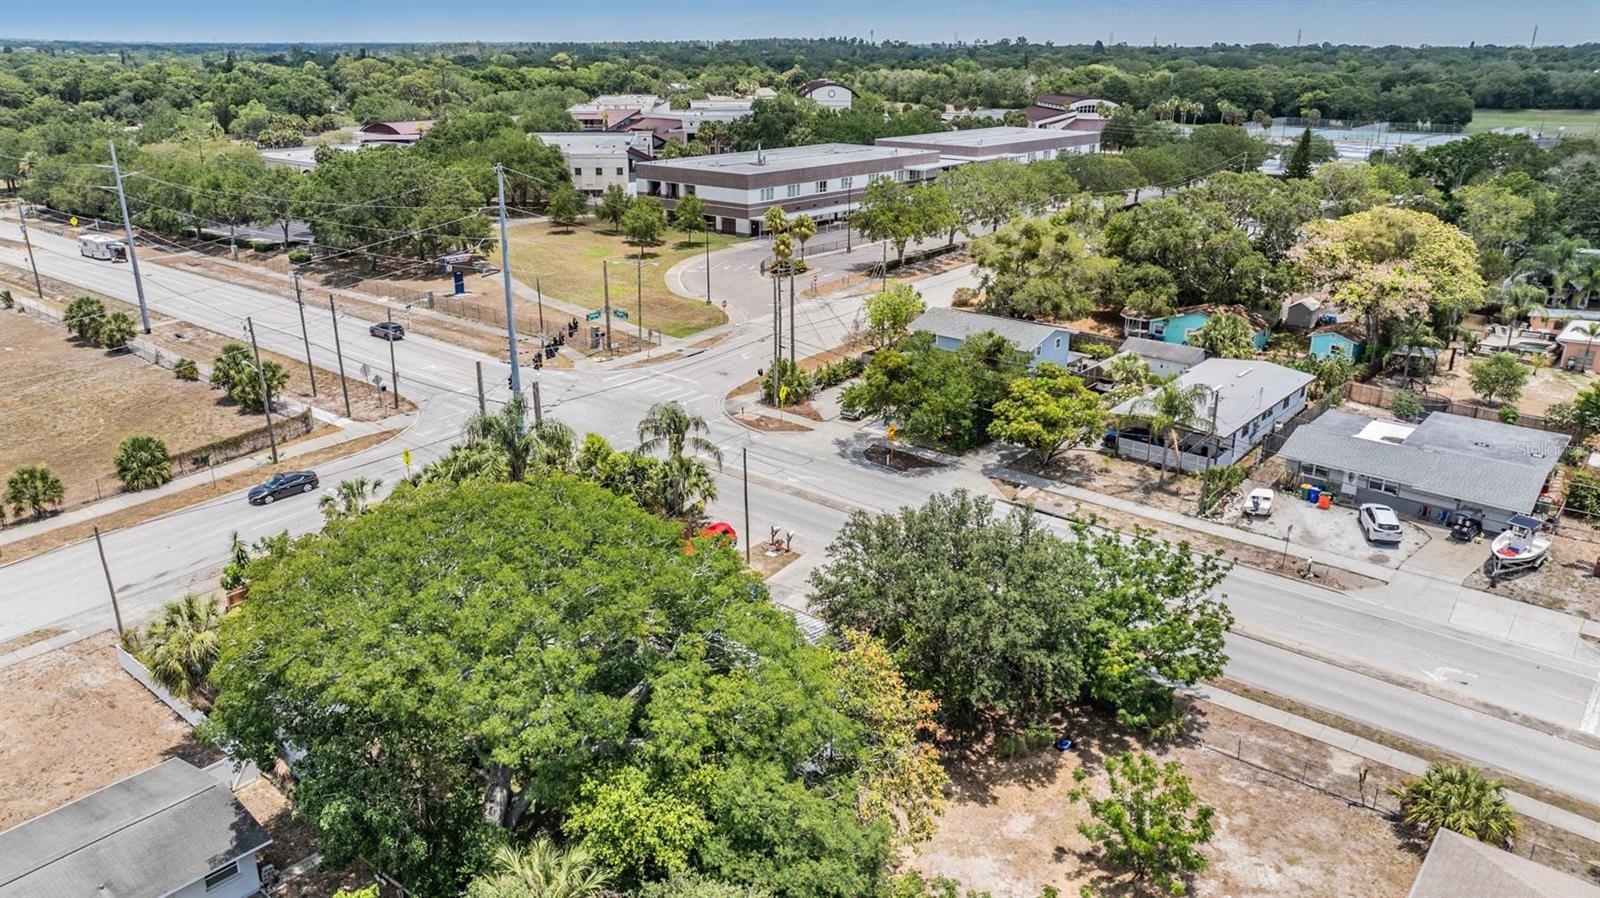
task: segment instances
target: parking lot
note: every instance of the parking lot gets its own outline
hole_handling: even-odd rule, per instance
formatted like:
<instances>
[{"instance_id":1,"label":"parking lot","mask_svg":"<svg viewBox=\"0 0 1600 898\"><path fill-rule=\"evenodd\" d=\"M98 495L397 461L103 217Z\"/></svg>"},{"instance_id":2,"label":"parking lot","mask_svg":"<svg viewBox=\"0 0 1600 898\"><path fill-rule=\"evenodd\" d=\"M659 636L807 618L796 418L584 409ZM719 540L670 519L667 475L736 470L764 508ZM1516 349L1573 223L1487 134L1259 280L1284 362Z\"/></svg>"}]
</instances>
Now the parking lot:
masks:
<instances>
[{"instance_id":1,"label":"parking lot","mask_svg":"<svg viewBox=\"0 0 1600 898\"><path fill-rule=\"evenodd\" d=\"M1245 518L1240 510L1245 500L1240 500L1230 512L1234 524L1244 529L1282 539L1289 536L1289 551L1292 556L1298 547L1363 560L1396 569L1435 537L1412 520L1401 517L1403 539L1399 546L1373 543L1366 539L1358 522L1356 508L1336 505L1324 510L1283 491L1278 491L1274 498L1272 514L1266 518Z\"/></svg>"}]
</instances>

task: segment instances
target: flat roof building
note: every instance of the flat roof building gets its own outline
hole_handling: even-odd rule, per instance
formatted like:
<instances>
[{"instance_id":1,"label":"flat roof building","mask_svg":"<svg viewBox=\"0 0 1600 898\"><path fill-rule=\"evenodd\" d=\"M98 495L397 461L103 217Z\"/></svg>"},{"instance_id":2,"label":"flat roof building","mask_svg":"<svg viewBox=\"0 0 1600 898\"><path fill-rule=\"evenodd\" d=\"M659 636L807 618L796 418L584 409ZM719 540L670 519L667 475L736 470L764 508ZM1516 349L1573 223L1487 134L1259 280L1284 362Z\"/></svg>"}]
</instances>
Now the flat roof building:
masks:
<instances>
[{"instance_id":1,"label":"flat roof building","mask_svg":"<svg viewBox=\"0 0 1600 898\"><path fill-rule=\"evenodd\" d=\"M940 169L939 151L841 144L816 145L641 162L636 165L638 195L659 197L669 211L683 195L697 195L708 205L708 220L716 231L753 236L762 233L762 218L768 209L778 205L789 214L806 213L819 223L832 222L850 213L860 201L871 178L887 177L906 182L922 181Z\"/></svg>"},{"instance_id":2,"label":"flat roof building","mask_svg":"<svg viewBox=\"0 0 1600 898\"><path fill-rule=\"evenodd\" d=\"M944 163L954 165L969 162L1008 159L1023 162L1052 159L1065 155L1099 152L1100 133L1096 131L1046 130L1021 127L998 126L994 127L880 138L875 141L879 146L938 151Z\"/></svg>"},{"instance_id":3,"label":"flat roof building","mask_svg":"<svg viewBox=\"0 0 1600 898\"><path fill-rule=\"evenodd\" d=\"M575 131L571 132L540 132L529 135L557 148L561 152L575 188L587 196L598 197L613 183L629 193L634 193L635 162L650 157L652 138L648 132Z\"/></svg>"}]
</instances>

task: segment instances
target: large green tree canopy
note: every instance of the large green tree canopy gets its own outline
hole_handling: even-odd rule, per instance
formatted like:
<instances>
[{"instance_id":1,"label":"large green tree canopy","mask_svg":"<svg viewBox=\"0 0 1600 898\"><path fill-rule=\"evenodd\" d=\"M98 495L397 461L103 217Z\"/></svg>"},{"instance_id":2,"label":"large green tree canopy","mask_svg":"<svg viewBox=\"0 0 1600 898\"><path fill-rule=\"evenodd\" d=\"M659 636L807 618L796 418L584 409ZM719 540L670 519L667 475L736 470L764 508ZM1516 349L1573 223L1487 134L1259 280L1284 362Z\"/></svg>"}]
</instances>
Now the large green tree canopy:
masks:
<instances>
[{"instance_id":1,"label":"large green tree canopy","mask_svg":"<svg viewBox=\"0 0 1600 898\"><path fill-rule=\"evenodd\" d=\"M389 501L256 564L248 603L226 622L217 666L214 735L264 765L282 743L306 753L295 765L297 809L319 829L325 859L365 858L423 895L453 894L482 863L495 829L535 824L562 830L617 866L625 883L688 869L769 889L780 896L852 896L870 893L886 857L894 825L882 816L866 821L856 808L860 782L881 778L873 737L834 687L830 650L808 645L731 550L705 544L685 553L680 529L595 486L553 473L530 485L480 482L403 487Z\"/></svg>"}]
</instances>

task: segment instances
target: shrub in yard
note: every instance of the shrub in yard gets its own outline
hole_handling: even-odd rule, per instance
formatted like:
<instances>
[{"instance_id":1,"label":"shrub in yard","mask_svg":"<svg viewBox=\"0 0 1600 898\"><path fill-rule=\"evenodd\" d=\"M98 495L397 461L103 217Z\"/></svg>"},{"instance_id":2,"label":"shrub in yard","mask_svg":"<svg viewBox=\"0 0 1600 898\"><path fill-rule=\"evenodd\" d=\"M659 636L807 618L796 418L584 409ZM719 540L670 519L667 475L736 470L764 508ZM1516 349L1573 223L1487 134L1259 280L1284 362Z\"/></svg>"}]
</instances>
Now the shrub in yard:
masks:
<instances>
[{"instance_id":1,"label":"shrub in yard","mask_svg":"<svg viewBox=\"0 0 1600 898\"><path fill-rule=\"evenodd\" d=\"M13 508L13 516L19 517L25 512L40 519L49 506L59 506L64 497L64 485L45 465L32 465L19 468L11 474L6 483L5 502Z\"/></svg>"},{"instance_id":2,"label":"shrub in yard","mask_svg":"<svg viewBox=\"0 0 1600 898\"><path fill-rule=\"evenodd\" d=\"M1486 402L1512 403L1517 399L1531 374L1532 369L1522 363L1515 354L1508 351L1501 351L1486 358L1473 361L1468 364L1469 381L1475 394Z\"/></svg>"},{"instance_id":3,"label":"shrub in yard","mask_svg":"<svg viewBox=\"0 0 1600 898\"><path fill-rule=\"evenodd\" d=\"M976 305L979 301L980 297L978 292L974 289L970 287L960 287L955 290L952 299L952 306L958 308L964 308Z\"/></svg>"},{"instance_id":4,"label":"shrub in yard","mask_svg":"<svg viewBox=\"0 0 1600 898\"><path fill-rule=\"evenodd\" d=\"M784 406L802 403L811 397L814 391L814 386L809 374L791 363L786 359L778 359L764 374L761 382L762 402L774 407Z\"/></svg>"},{"instance_id":5,"label":"shrub in yard","mask_svg":"<svg viewBox=\"0 0 1600 898\"><path fill-rule=\"evenodd\" d=\"M811 375L813 384L816 389L824 389L837 385L857 376L864 370L865 362L861 357L851 357L824 366L814 371Z\"/></svg>"},{"instance_id":6,"label":"shrub in yard","mask_svg":"<svg viewBox=\"0 0 1600 898\"><path fill-rule=\"evenodd\" d=\"M1208 467L1202 475L1202 490L1200 504L1201 515L1209 514L1216 505L1241 486L1245 478L1245 471L1243 467L1234 465Z\"/></svg>"},{"instance_id":7,"label":"shrub in yard","mask_svg":"<svg viewBox=\"0 0 1600 898\"><path fill-rule=\"evenodd\" d=\"M231 398L247 411L260 412L265 408L261 394L261 380L257 373L254 356L249 347L241 343L233 342L224 345L213 363L211 385L225 389ZM280 394L288 379L287 371L275 361L263 361L261 369L266 381L269 394L274 397Z\"/></svg>"},{"instance_id":8,"label":"shrub in yard","mask_svg":"<svg viewBox=\"0 0 1600 898\"><path fill-rule=\"evenodd\" d=\"M94 342L104 348L113 350L125 347L135 337L136 329L133 319L127 313L114 312L100 318L93 329Z\"/></svg>"},{"instance_id":9,"label":"shrub in yard","mask_svg":"<svg viewBox=\"0 0 1600 898\"><path fill-rule=\"evenodd\" d=\"M9 309L13 308L15 303L10 290L0 290L0 308Z\"/></svg>"},{"instance_id":10,"label":"shrub in yard","mask_svg":"<svg viewBox=\"0 0 1600 898\"><path fill-rule=\"evenodd\" d=\"M1390 410L1395 417L1402 420L1414 420L1422 414L1423 408L1415 393L1408 390L1399 390L1391 399Z\"/></svg>"},{"instance_id":11,"label":"shrub in yard","mask_svg":"<svg viewBox=\"0 0 1600 898\"><path fill-rule=\"evenodd\" d=\"M157 682L173 694L193 702L209 695L208 675L218 656L222 615L217 599L203 600L191 593L164 606L161 615L146 628L139 639L139 659Z\"/></svg>"},{"instance_id":12,"label":"shrub in yard","mask_svg":"<svg viewBox=\"0 0 1600 898\"><path fill-rule=\"evenodd\" d=\"M1087 342L1077 346L1074 350L1094 359L1103 359L1108 358L1116 352L1115 348L1110 344L1098 342Z\"/></svg>"},{"instance_id":13,"label":"shrub in yard","mask_svg":"<svg viewBox=\"0 0 1600 898\"><path fill-rule=\"evenodd\" d=\"M151 435L135 435L124 439L119 445L114 458L114 464L119 478L127 489L137 491L161 486L171 480L171 461L165 442Z\"/></svg>"},{"instance_id":14,"label":"shrub in yard","mask_svg":"<svg viewBox=\"0 0 1600 898\"><path fill-rule=\"evenodd\" d=\"M92 297L82 296L70 302L63 315L63 325L81 340L88 341L92 339L96 324L105 312L104 304L99 300Z\"/></svg>"},{"instance_id":15,"label":"shrub in yard","mask_svg":"<svg viewBox=\"0 0 1600 898\"><path fill-rule=\"evenodd\" d=\"M311 253L305 249L297 248L292 250L287 254L290 262L296 264L303 264L311 260Z\"/></svg>"},{"instance_id":16,"label":"shrub in yard","mask_svg":"<svg viewBox=\"0 0 1600 898\"><path fill-rule=\"evenodd\" d=\"M1566 506L1568 510L1584 514L1600 516L1600 472L1580 468L1574 472L1568 483L1566 498Z\"/></svg>"},{"instance_id":17,"label":"shrub in yard","mask_svg":"<svg viewBox=\"0 0 1600 898\"><path fill-rule=\"evenodd\" d=\"M1515 407L1507 405L1501 407L1498 413L1498 419L1503 423L1516 425L1520 417L1519 413Z\"/></svg>"},{"instance_id":18,"label":"shrub in yard","mask_svg":"<svg viewBox=\"0 0 1600 898\"><path fill-rule=\"evenodd\" d=\"M197 365L195 361L185 358L180 358L174 365L174 374L179 380L188 381L197 381L199 378L199 373Z\"/></svg>"},{"instance_id":19,"label":"shrub in yard","mask_svg":"<svg viewBox=\"0 0 1600 898\"><path fill-rule=\"evenodd\" d=\"M1423 776L1406 780L1401 786L1391 787L1390 792L1401 799L1405 822L1430 840L1443 827L1486 843L1508 846L1520 832L1520 823L1505 797L1503 783L1486 777L1482 771L1468 764L1433 763Z\"/></svg>"},{"instance_id":20,"label":"shrub in yard","mask_svg":"<svg viewBox=\"0 0 1600 898\"><path fill-rule=\"evenodd\" d=\"M1209 862L1198 846L1208 842L1214 833L1214 809L1199 802L1180 763L1174 761L1161 764L1152 755L1127 753L1109 758L1104 765L1109 782L1109 796L1096 799L1082 784L1069 793L1072 800L1085 802L1093 822L1078 823L1078 829L1113 864L1131 871L1136 880L1152 882L1156 888L1178 896L1185 892L1184 875L1205 870ZM1087 777L1087 769L1079 768L1073 776L1080 785Z\"/></svg>"},{"instance_id":21,"label":"shrub in yard","mask_svg":"<svg viewBox=\"0 0 1600 898\"><path fill-rule=\"evenodd\" d=\"M250 243L250 248L254 251L260 253L269 252L275 244L269 242L256 240Z\"/></svg>"}]
</instances>

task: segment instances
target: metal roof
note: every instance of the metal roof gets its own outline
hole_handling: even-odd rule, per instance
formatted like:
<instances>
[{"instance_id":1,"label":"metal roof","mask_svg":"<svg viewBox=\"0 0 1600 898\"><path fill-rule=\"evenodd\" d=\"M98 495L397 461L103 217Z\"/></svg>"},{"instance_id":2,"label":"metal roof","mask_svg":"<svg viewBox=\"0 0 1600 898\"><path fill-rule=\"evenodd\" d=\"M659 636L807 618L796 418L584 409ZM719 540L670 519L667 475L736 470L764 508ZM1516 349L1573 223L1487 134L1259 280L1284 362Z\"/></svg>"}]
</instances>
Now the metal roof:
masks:
<instances>
[{"instance_id":1,"label":"metal roof","mask_svg":"<svg viewBox=\"0 0 1600 898\"><path fill-rule=\"evenodd\" d=\"M272 841L221 781L175 757L0 834L0 898L145 898L167 894L202 879L207 873L269 845Z\"/></svg>"},{"instance_id":2,"label":"metal roof","mask_svg":"<svg viewBox=\"0 0 1600 898\"><path fill-rule=\"evenodd\" d=\"M1025 352L1030 352L1054 335L1064 333L1070 336L1071 330L1063 327L941 307L927 310L910 324L911 330L928 332L940 336L963 340L978 334L991 331L1003 337Z\"/></svg>"},{"instance_id":3,"label":"metal roof","mask_svg":"<svg viewBox=\"0 0 1600 898\"><path fill-rule=\"evenodd\" d=\"M1211 358L1181 373L1174 382L1181 388L1203 384L1209 392L1197 402L1196 408L1202 420L1196 430L1226 437L1232 434L1315 379L1312 375L1271 363L1260 361ZM1148 408L1147 400L1152 393L1123 402L1111 411L1120 416L1137 416Z\"/></svg>"},{"instance_id":4,"label":"metal roof","mask_svg":"<svg viewBox=\"0 0 1600 898\"><path fill-rule=\"evenodd\" d=\"M652 166L681 172L700 171L720 171L743 175L754 175L776 171L798 171L813 167L854 162L890 163L882 168L886 171L892 169L893 163L907 160L924 161L928 153L902 148L830 143L660 160L653 161Z\"/></svg>"},{"instance_id":5,"label":"metal roof","mask_svg":"<svg viewBox=\"0 0 1600 898\"><path fill-rule=\"evenodd\" d=\"M1535 505L1548 475L1571 439L1566 435L1443 413L1434 413L1396 442L1392 427L1380 432L1372 429L1377 419L1331 410L1293 432L1278 454L1287 459L1389 480L1421 492L1457 500L1465 504L1514 511L1530 511Z\"/></svg>"}]
</instances>

